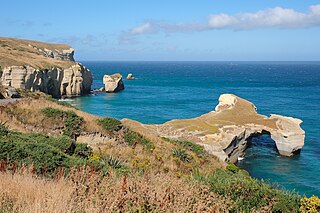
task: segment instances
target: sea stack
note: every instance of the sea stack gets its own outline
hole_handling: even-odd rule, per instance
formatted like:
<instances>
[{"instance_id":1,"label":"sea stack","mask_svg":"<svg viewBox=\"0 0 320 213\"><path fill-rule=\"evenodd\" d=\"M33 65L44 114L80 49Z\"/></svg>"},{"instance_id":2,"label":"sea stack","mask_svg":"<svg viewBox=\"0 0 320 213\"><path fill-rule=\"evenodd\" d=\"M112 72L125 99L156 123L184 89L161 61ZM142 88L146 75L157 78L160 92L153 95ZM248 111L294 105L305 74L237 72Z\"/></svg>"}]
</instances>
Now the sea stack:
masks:
<instances>
[{"instance_id":1,"label":"sea stack","mask_svg":"<svg viewBox=\"0 0 320 213\"><path fill-rule=\"evenodd\" d=\"M105 91L108 93L114 93L118 92L122 90L124 90L124 84L122 79L122 75L118 73L110 75L104 75L103 80L103 82L105 86Z\"/></svg>"},{"instance_id":2,"label":"sea stack","mask_svg":"<svg viewBox=\"0 0 320 213\"><path fill-rule=\"evenodd\" d=\"M126 78L126 80L136 80L136 79L133 75L132 73L129 73Z\"/></svg>"}]
</instances>

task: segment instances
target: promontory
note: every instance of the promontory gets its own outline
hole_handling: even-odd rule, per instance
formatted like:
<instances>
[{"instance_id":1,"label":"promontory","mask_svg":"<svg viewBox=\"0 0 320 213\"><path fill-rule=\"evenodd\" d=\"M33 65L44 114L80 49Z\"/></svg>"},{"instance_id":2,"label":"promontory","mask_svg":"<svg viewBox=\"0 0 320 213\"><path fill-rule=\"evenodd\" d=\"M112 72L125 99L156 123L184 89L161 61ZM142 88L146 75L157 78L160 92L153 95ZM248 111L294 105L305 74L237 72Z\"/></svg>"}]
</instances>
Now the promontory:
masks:
<instances>
[{"instance_id":1,"label":"promontory","mask_svg":"<svg viewBox=\"0 0 320 213\"><path fill-rule=\"evenodd\" d=\"M74 49L67 45L59 44L51 44L35 41L0 37L0 77L2 86L9 88L23 89L33 91L40 91L51 95L56 98L80 96L89 93L91 89L92 79L92 73L84 66L80 63L74 61Z\"/></svg>"}]
</instances>

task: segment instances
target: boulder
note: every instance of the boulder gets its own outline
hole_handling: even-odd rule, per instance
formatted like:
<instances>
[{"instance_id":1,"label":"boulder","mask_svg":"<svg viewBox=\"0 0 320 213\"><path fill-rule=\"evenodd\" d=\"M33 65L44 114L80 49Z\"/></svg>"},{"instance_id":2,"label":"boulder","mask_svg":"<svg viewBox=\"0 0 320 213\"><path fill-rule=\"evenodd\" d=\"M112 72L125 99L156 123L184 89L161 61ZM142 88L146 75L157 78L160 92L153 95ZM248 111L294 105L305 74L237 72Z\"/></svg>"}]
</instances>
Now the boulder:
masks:
<instances>
[{"instance_id":1,"label":"boulder","mask_svg":"<svg viewBox=\"0 0 320 213\"><path fill-rule=\"evenodd\" d=\"M108 93L114 93L118 92L122 90L124 90L124 84L122 79L122 75L118 73L110 75L104 75L103 80L104 85L105 83L105 91Z\"/></svg>"}]
</instances>

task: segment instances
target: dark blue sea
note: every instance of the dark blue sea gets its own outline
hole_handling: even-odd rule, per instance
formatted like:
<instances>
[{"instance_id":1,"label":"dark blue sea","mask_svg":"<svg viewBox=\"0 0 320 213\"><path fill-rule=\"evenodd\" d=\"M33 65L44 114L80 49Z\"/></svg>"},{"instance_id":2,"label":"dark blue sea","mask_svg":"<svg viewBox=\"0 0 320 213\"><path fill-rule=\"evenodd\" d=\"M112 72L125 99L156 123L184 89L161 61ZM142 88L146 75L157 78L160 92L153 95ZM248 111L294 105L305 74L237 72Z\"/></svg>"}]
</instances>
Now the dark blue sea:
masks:
<instances>
[{"instance_id":1,"label":"dark blue sea","mask_svg":"<svg viewBox=\"0 0 320 213\"><path fill-rule=\"evenodd\" d=\"M253 177L262 178L290 190L294 189L301 194L320 196L320 62L83 62L92 72L94 76L93 88L103 87L102 78L104 74L121 73L125 78L128 73L133 73L139 80L129 81L124 80L125 88L123 92L112 94L101 93L96 96L89 96L72 99L73 103L86 112L102 116L111 116L119 119L126 118L137 120L144 123L162 123L169 120L195 117L213 110L218 102L218 97L224 93L233 93L254 103L257 107L259 113L266 115L272 113L300 118L304 121L302 126L306 133L305 145L300 155L290 158L280 156L269 138L263 137L256 139L248 150L244 159L239 162L239 166L247 170Z\"/></svg>"}]
</instances>

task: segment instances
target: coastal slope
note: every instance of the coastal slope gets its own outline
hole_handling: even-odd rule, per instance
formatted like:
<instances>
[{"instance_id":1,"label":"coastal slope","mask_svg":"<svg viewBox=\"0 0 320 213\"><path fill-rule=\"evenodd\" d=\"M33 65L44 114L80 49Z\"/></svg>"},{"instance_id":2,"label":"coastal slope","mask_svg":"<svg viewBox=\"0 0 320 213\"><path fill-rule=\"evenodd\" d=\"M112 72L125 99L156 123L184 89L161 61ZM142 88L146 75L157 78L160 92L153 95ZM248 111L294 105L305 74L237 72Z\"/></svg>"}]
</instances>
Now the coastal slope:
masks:
<instances>
[{"instance_id":1,"label":"coastal slope","mask_svg":"<svg viewBox=\"0 0 320 213\"><path fill-rule=\"evenodd\" d=\"M1 84L5 87L12 87L18 89L23 89L33 91L40 91L51 95L56 98L79 96L90 92L92 81L92 74L86 67L74 60L74 49L67 45L59 44L51 44L35 41L0 37L0 74Z\"/></svg>"},{"instance_id":2,"label":"coastal slope","mask_svg":"<svg viewBox=\"0 0 320 213\"><path fill-rule=\"evenodd\" d=\"M180 120L174 120L158 125L147 125L128 119L123 120L124 123L134 129L144 129L144 131L162 137L181 140L187 140L195 142L203 146L210 153L218 157L224 161L236 162L239 156L243 156L246 149L250 144L251 138L264 134L269 134L274 141L280 154L286 156L291 156L300 151L304 144L305 133L299 125L303 122L299 119L273 114L269 117L264 116L257 113L257 109L253 103L231 94L222 94L219 99L219 103L216 107L215 110L196 118Z\"/></svg>"}]
</instances>

